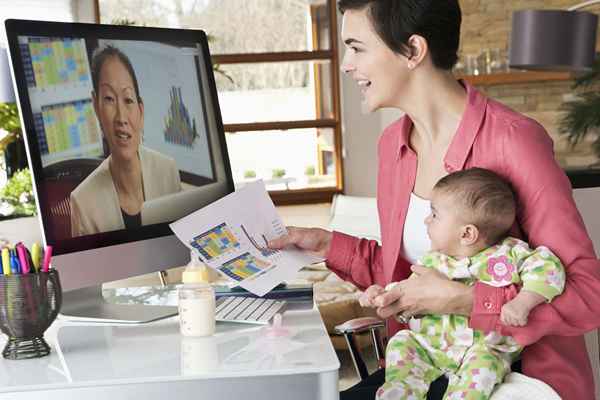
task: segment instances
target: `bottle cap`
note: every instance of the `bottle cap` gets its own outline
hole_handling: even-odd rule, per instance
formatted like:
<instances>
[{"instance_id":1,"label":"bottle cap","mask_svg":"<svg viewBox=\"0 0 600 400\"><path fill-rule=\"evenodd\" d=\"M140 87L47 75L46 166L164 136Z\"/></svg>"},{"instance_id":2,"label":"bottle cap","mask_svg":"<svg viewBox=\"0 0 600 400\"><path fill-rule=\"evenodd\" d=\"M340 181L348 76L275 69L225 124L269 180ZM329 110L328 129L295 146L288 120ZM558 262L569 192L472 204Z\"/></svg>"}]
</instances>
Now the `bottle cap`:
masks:
<instances>
[{"instance_id":1,"label":"bottle cap","mask_svg":"<svg viewBox=\"0 0 600 400\"><path fill-rule=\"evenodd\" d=\"M184 271L182 275L182 282L185 284L202 283L209 284L209 276L208 272L207 267L202 264L192 252L192 256L190 262Z\"/></svg>"},{"instance_id":2,"label":"bottle cap","mask_svg":"<svg viewBox=\"0 0 600 400\"><path fill-rule=\"evenodd\" d=\"M198 267L199 266L187 266L182 275L182 282L187 284L188 283L208 283L208 271L206 271L206 267L202 266Z\"/></svg>"}]
</instances>

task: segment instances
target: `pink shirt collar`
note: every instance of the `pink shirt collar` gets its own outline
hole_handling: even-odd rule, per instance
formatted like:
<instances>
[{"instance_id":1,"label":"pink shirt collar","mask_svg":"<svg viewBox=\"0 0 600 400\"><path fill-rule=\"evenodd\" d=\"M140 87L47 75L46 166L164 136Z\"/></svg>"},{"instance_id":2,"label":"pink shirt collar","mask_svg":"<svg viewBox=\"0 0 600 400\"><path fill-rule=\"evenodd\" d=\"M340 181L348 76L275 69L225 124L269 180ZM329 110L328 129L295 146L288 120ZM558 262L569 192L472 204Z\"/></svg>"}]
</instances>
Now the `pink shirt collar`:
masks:
<instances>
[{"instance_id":1,"label":"pink shirt collar","mask_svg":"<svg viewBox=\"0 0 600 400\"><path fill-rule=\"evenodd\" d=\"M463 80L458 80L466 89L468 103L458 128L454 136L446 154L444 160L446 166L449 171L455 171L463 169L465 163L470 152L484 117L488 99L472 86ZM400 157L403 150L409 147L409 136L412 125L412 120L407 116L401 120L401 131L398 140L397 161Z\"/></svg>"}]
</instances>

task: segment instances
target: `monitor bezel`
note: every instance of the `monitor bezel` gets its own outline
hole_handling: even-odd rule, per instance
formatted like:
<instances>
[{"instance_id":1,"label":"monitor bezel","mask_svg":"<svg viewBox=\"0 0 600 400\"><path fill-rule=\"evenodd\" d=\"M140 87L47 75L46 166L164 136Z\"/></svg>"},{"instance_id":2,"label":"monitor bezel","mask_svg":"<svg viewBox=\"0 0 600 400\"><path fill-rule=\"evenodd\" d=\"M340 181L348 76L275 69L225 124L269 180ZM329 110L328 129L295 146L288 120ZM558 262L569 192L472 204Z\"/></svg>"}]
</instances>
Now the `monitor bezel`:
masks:
<instances>
[{"instance_id":1,"label":"monitor bezel","mask_svg":"<svg viewBox=\"0 0 600 400\"><path fill-rule=\"evenodd\" d=\"M225 195L234 191L234 184L221 114L206 33L201 30L79 23L69 23L11 19L7 19L5 23L17 101L20 112L28 159L34 182L34 189L37 202L37 208L45 243L53 246L53 253L57 255L66 254L173 235L169 225L172 221L140 227L134 230L119 230L71 238L48 238L46 232L51 223L48 200L45 195L40 197L38 189L45 180L42 174L43 170L27 85L22 83L26 82L23 64L21 60L18 40L18 36L64 37L82 38L88 40L135 40L160 42L172 45L200 45L207 77L207 91L214 110L214 116L225 173ZM219 183L216 170L213 163L215 182ZM198 70L200 85L204 84ZM197 66L202 61L196 58ZM214 163L214 153L210 156Z\"/></svg>"}]
</instances>

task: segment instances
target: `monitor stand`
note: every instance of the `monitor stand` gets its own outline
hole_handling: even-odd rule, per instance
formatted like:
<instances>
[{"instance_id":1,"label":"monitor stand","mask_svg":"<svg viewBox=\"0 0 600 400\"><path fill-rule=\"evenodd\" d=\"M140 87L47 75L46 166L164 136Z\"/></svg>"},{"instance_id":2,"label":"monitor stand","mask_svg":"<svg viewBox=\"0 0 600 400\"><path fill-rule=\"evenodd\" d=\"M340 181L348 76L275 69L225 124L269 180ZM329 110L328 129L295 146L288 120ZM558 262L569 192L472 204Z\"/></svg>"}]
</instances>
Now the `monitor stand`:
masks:
<instances>
[{"instance_id":1,"label":"monitor stand","mask_svg":"<svg viewBox=\"0 0 600 400\"><path fill-rule=\"evenodd\" d=\"M94 286L63 292L63 302L60 313L60 317L65 320L74 321L106 323L113 323L136 324L146 323L170 317L178 314L178 307L169 306L134 304L118 304L106 302L102 296L102 286Z\"/></svg>"}]
</instances>

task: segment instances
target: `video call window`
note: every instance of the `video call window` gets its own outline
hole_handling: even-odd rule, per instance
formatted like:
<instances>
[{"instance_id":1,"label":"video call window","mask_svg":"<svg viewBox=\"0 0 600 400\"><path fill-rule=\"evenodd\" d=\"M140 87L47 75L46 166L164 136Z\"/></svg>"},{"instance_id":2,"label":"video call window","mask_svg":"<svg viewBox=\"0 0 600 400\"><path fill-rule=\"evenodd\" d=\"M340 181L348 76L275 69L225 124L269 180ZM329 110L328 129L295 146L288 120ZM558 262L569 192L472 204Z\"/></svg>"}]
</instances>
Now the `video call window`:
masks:
<instances>
[{"instance_id":1,"label":"video call window","mask_svg":"<svg viewBox=\"0 0 600 400\"><path fill-rule=\"evenodd\" d=\"M50 204L52 236L56 239L69 238L138 227L144 225L167 222L173 219L172 210L168 216L160 211L171 199L186 203L186 210L193 209L193 190L217 181L202 85L199 73L199 48L148 41L91 39L84 38L19 36L19 46L43 171L44 184L37 187ZM132 182L131 186L123 186L123 182Z\"/></svg>"}]
</instances>

